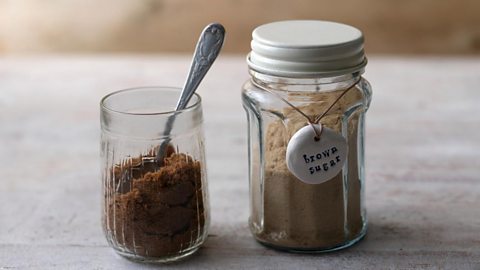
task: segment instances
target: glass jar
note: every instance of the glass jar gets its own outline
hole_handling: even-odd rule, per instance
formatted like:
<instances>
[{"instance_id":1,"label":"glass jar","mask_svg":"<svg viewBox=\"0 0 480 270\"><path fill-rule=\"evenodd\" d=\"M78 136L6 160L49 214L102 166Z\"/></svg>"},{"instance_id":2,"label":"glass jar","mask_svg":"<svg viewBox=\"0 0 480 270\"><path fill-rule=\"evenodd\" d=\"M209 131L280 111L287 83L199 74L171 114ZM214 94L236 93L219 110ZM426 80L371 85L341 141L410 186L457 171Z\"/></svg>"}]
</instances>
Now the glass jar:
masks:
<instances>
[{"instance_id":1,"label":"glass jar","mask_svg":"<svg viewBox=\"0 0 480 270\"><path fill-rule=\"evenodd\" d=\"M206 239L209 223L209 208L204 150L202 107L200 96L195 94L186 108L179 111L173 111L181 89L164 87L147 87L130 89L112 93L103 98L101 102L101 163L103 186L103 212L102 219L104 232L109 244L117 253L130 259L149 262L166 262L178 260L195 252ZM166 126L170 121L171 132Z\"/></svg>"},{"instance_id":2,"label":"glass jar","mask_svg":"<svg viewBox=\"0 0 480 270\"><path fill-rule=\"evenodd\" d=\"M247 59L251 78L243 85L242 98L248 121L249 156L250 210L249 226L254 237L261 243L274 248L297 252L319 252L335 250L347 247L360 240L366 233L367 222L364 195L364 149L365 115L371 100L371 91L369 83L361 77L366 61L363 52L363 39L361 32L350 26L322 21L283 21L260 26L253 32L252 51ZM286 163L286 149L293 135L310 122L290 105L293 105L311 118L321 115L334 103L332 107L320 121L321 125L332 130L345 138L348 149L345 163L337 175L320 184L305 183L292 174ZM345 48L346 42L352 51L359 52L354 60ZM348 33L337 33L328 37L331 30ZM335 52L335 48L343 45L343 51ZM312 39L310 35L318 35L319 39ZM352 86L344 96L339 97Z\"/></svg>"}]
</instances>

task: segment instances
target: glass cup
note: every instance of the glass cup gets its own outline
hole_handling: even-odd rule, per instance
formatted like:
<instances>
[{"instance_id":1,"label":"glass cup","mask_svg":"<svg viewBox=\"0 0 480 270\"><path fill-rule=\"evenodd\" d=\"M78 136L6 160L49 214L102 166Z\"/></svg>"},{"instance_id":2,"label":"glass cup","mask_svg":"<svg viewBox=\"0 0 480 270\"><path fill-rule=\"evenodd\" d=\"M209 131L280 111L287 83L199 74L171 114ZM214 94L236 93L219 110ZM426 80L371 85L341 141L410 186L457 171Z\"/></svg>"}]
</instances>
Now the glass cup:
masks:
<instances>
[{"instance_id":1,"label":"glass cup","mask_svg":"<svg viewBox=\"0 0 480 270\"><path fill-rule=\"evenodd\" d=\"M178 260L194 253L206 239L210 220L203 135L201 97L195 93L186 109L175 111L174 107L180 95L180 89L168 87L145 87L122 90L106 95L101 101L101 164L103 187L102 223L105 235L110 246L119 254L133 260L149 262L168 262ZM166 128L169 121L173 124L170 131Z\"/></svg>"}]
</instances>

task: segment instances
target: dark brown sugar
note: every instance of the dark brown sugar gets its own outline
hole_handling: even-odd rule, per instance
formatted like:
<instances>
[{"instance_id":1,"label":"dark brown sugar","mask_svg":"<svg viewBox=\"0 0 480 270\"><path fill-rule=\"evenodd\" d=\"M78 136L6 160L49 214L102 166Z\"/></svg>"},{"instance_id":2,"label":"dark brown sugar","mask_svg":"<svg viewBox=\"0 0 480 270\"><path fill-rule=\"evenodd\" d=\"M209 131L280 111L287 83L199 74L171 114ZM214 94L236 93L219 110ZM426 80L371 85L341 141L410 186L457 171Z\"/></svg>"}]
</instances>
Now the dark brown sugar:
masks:
<instances>
[{"instance_id":1,"label":"dark brown sugar","mask_svg":"<svg viewBox=\"0 0 480 270\"><path fill-rule=\"evenodd\" d=\"M164 160L164 164L159 167L155 161L155 156L151 154L132 159L124 164L113 166L112 173L113 178L106 194L107 207L106 224L112 240L117 242L119 247L127 252L146 257L161 257L177 254L195 245L197 240L203 235L205 228L205 215L203 199L202 177L201 164L186 154L172 154Z\"/></svg>"}]
</instances>

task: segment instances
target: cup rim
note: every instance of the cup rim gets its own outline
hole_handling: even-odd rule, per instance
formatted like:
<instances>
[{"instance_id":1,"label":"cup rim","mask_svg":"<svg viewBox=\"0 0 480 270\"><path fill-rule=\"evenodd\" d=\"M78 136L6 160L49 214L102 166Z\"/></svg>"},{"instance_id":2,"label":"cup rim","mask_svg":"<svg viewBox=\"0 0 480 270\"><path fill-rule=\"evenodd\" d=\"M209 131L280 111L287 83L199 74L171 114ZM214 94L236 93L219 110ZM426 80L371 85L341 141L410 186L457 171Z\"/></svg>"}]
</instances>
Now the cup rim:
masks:
<instances>
[{"instance_id":1,"label":"cup rim","mask_svg":"<svg viewBox=\"0 0 480 270\"><path fill-rule=\"evenodd\" d=\"M142 90L155 90L159 91L168 90L174 90L179 92L183 89L179 87L167 86L142 86L138 87L135 87L118 90L110 93L106 95L102 98L100 102L100 106L102 110L111 113L115 113L125 115L142 115L146 116L151 115L170 115L175 113L179 113L191 111L198 107L201 103L201 96L195 92L194 95L198 99L193 104L189 105L183 109L179 110L173 110L156 112L142 113L132 112L128 112L117 110L111 108L106 105L106 100L111 97L125 92L130 92Z\"/></svg>"}]
</instances>

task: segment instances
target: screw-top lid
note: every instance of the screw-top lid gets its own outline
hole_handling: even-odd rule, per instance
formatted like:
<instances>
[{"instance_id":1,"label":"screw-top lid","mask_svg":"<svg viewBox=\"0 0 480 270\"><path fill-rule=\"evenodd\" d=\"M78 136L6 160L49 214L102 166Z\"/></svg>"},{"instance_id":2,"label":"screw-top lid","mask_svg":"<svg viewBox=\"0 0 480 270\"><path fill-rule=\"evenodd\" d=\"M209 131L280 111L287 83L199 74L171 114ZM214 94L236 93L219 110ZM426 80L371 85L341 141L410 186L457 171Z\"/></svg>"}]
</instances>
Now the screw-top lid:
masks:
<instances>
[{"instance_id":1,"label":"screw-top lid","mask_svg":"<svg viewBox=\"0 0 480 270\"><path fill-rule=\"evenodd\" d=\"M292 21L282 21L265 24L258 27L252 32L251 53L247 56L247 61L250 68L259 72L277 76L294 77L327 76L336 76L356 72L362 72L367 62L363 47L363 36L361 31L349 25L326 21L304 20L294 20Z\"/></svg>"}]
</instances>

